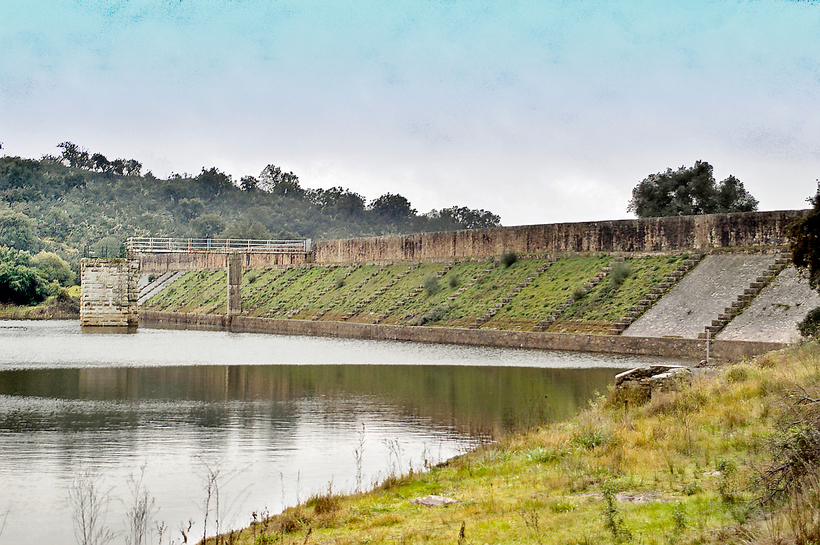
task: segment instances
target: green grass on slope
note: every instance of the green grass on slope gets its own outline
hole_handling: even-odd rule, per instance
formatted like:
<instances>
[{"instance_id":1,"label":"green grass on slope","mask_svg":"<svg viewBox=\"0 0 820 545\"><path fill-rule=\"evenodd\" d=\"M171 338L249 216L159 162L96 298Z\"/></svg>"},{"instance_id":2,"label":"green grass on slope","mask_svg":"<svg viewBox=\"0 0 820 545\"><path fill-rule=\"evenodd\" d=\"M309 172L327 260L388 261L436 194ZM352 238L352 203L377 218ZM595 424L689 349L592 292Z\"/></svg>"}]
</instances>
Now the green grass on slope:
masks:
<instances>
[{"instance_id":1,"label":"green grass on slope","mask_svg":"<svg viewBox=\"0 0 820 545\"><path fill-rule=\"evenodd\" d=\"M577 417L512 436L445 463L403 476L392 475L370 492L343 496L331 491L317 492L307 501L231 535L222 536L219 542L243 545L323 543L346 544L369 543L495 543L561 545L620 544L810 544L820 540L820 469L815 452L820 451L820 437L816 425L820 392L820 350L817 344L807 344L702 375L680 393L667 393L642 406L626 406L602 398ZM429 508L411 504L410 500L432 493L457 499L457 505ZM780 467L790 472L781 494L766 476L769 469ZM774 491L775 502L760 502Z\"/></svg>"},{"instance_id":2,"label":"green grass on slope","mask_svg":"<svg viewBox=\"0 0 820 545\"><path fill-rule=\"evenodd\" d=\"M383 322L389 324L393 323L403 325L415 323L418 318L438 307L447 304L447 298L454 295L466 284L473 280L481 271L489 266L493 262L483 262L467 261L457 263L444 275L437 282L440 291L432 291L423 290L413 297L409 299L391 316ZM427 274L433 274L443 269L444 264L427 264L431 266L426 270L426 274L418 276L414 285L410 286L408 292L421 286Z\"/></svg>"},{"instance_id":3,"label":"green grass on slope","mask_svg":"<svg viewBox=\"0 0 820 545\"><path fill-rule=\"evenodd\" d=\"M579 288L612 260L611 256L572 256L560 258L555 262L531 284L505 306L494 318L487 322L484 326L499 329L531 330L554 311L553 310L572 296L574 291Z\"/></svg>"},{"instance_id":4,"label":"green grass on slope","mask_svg":"<svg viewBox=\"0 0 820 545\"><path fill-rule=\"evenodd\" d=\"M452 302L447 313L435 325L454 327L466 327L480 317L507 295L530 274L535 272L537 268L543 264L545 260L525 260L521 259L509 266L499 265L487 274L479 277L478 281L467 289Z\"/></svg>"},{"instance_id":5,"label":"green grass on slope","mask_svg":"<svg viewBox=\"0 0 820 545\"><path fill-rule=\"evenodd\" d=\"M677 268L684 259L678 255L670 256L651 256L630 258L613 267L613 272L592 289L587 292L563 313L558 320L549 327L548 331L557 332L580 332L605 333L615 321L624 316L634 305L648 294L663 280L664 276ZM619 266L622 270L620 285L614 280L619 276L615 271Z\"/></svg>"},{"instance_id":6,"label":"green grass on slope","mask_svg":"<svg viewBox=\"0 0 820 545\"><path fill-rule=\"evenodd\" d=\"M274 270L247 270L243 272L242 295L244 313L249 315L281 318L339 320L354 311L350 321L372 323L393 307L399 306L380 323L412 325L421 323L440 326L467 327L499 302L546 261L538 259L520 259L509 267L491 262L466 261L457 263L437 281L438 290L422 290L414 294L426 279L445 269L446 263L436 263L348 266L304 266ZM621 266L629 271L620 284L612 283L612 274L581 297L550 326L549 331L605 333L614 321L623 316L670 272L680 264L682 256L655 256L628 258ZM481 327L492 329L532 330L561 304L571 298L592 277L614 260L610 255L562 257L505 305L497 315ZM145 304L146 309L176 312L225 313L225 271L188 272Z\"/></svg>"}]
</instances>

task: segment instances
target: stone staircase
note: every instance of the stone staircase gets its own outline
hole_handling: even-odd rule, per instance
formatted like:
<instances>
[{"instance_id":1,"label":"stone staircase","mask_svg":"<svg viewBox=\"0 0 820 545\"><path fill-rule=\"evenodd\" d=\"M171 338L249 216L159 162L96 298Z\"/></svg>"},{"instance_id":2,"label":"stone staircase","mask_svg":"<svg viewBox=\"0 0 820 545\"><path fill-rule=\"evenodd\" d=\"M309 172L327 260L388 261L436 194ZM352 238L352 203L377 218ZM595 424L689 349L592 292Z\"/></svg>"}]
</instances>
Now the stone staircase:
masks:
<instances>
[{"instance_id":1,"label":"stone staircase","mask_svg":"<svg viewBox=\"0 0 820 545\"><path fill-rule=\"evenodd\" d=\"M138 299L138 305L142 305L150 298L169 286L184 274L183 272L166 272L161 275L154 281L144 286L140 291Z\"/></svg>"},{"instance_id":2,"label":"stone staircase","mask_svg":"<svg viewBox=\"0 0 820 545\"><path fill-rule=\"evenodd\" d=\"M276 289L268 297L274 297L286 289L304 274L305 274L308 269L306 268L301 268L301 271L285 281ZM284 305L285 304L281 304L276 307L268 311L267 314L268 316L272 316L280 312Z\"/></svg>"},{"instance_id":3,"label":"stone staircase","mask_svg":"<svg viewBox=\"0 0 820 545\"><path fill-rule=\"evenodd\" d=\"M792 258L790 253L781 253L772 264L768 266L765 272L750 283L749 287L745 288L743 293L715 319L697 337L701 339L710 338L714 339L717 334L748 306L750 302L784 270L791 263Z\"/></svg>"},{"instance_id":4,"label":"stone staircase","mask_svg":"<svg viewBox=\"0 0 820 545\"><path fill-rule=\"evenodd\" d=\"M398 302L394 304L376 318L374 322L375 324L379 324L389 317L394 312L404 306L412 299L424 291L424 287L420 284ZM453 268L454 264L449 264L435 274L439 279L451 269Z\"/></svg>"},{"instance_id":5,"label":"stone staircase","mask_svg":"<svg viewBox=\"0 0 820 545\"><path fill-rule=\"evenodd\" d=\"M469 326L469 329L478 329L485 323L491 319L517 296L536 279L548 269L555 262L555 258L549 258L549 260L540 266L535 272L528 275L524 281L520 283L509 293L498 302L495 306L491 308Z\"/></svg>"},{"instance_id":6,"label":"stone staircase","mask_svg":"<svg viewBox=\"0 0 820 545\"><path fill-rule=\"evenodd\" d=\"M466 283L462 286L452 295L447 298L447 303L452 303L456 298L464 293L468 289L480 281L500 264L494 261L486 268L479 272L470 282Z\"/></svg>"},{"instance_id":7,"label":"stone staircase","mask_svg":"<svg viewBox=\"0 0 820 545\"><path fill-rule=\"evenodd\" d=\"M347 293L333 301L326 307L322 309L315 315L310 318L311 321L317 321L327 313L334 306L342 302L347 295ZM343 285L346 280L356 271L361 268L361 264L356 264L349 269L348 272L338 281ZM329 286L315 299L318 300L323 295L330 291L335 286Z\"/></svg>"},{"instance_id":8,"label":"stone staircase","mask_svg":"<svg viewBox=\"0 0 820 545\"><path fill-rule=\"evenodd\" d=\"M334 286L329 286L313 294L304 304L299 307L291 310L286 313L286 318L291 319L309 306L317 301L321 297L331 290ZM303 289L307 289L321 280L337 268L333 266L323 268L326 269Z\"/></svg>"},{"instance_id":9,"label":"stone staircase","mask_svg":"<svg viewBox=\"0 0 820 545\"><path fill-rule=\"evenodd\" d=\"M418 266L414 264L409 266L408 268L398 275L394 277L386 284L380 288L369 297L359 302L354 309L350 311L341 318L342 321L347 321L360 313L363 309L382 295L389 289L391 288L413 270Z\"/></svg>"},{"instance_id":10,"label":"stone staircase","mask_svg":"<svg viewBox=\"0 0 820 545\"><path fill-rule=\"evenodd\" d=\"M680 280L702 260L704 254L693 254L688 258L672 272L666 275L658 285L643 299L634 305L626 314L613 324L612 328L608 331L607 335L619 335L624 331L666 293Z\"/></svg>"},{"instance_id":11,"label":"stone staircase","mask_svg":"<svg viewBox=\"0 0 820 545\"><path fill-rule=\"evenodd\" d=\"M533 328L533 331L539 332L543 332L563 314L575 301L574 297L570 296L550 313L546 318ZM612 269L613 264L619 262L623 262L624 258L620 256L615 258L613 262L604 267L582 286L588 291L598 285L602 280L608 276Z\"/></svg>"},{"instance_id":12,"label":"stone staircase","mask_svg":"<svg viewBox=\"0 0 820 545\"><path fill-rule=\"evenodd\" d=\"M314 321L318 320L326 314L331 309L345 301L350 296L357 292L368 282L387 268L387 265L381 266L363 279L357 284L350 291L331 302L331 304L310 319Z\"/></svg>"}]
</instances>

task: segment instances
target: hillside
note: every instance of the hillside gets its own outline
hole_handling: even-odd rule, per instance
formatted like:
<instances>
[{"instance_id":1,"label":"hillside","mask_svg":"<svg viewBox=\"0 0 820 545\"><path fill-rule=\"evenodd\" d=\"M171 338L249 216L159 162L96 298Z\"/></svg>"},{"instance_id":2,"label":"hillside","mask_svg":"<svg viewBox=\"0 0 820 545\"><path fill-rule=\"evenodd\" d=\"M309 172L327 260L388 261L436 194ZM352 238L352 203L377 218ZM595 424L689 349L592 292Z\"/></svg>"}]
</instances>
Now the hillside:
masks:
<instances>
[{"instance_id":1,"label":"hillside","mask_svg":"<svg viewBox=\"0 0 820 545\"><path fill-rule=\"evenodd\" d=\"M99 154L93 154L71 143L63 143L61 156L45 156L40 160L3 156L0 162L0 245L36 253L44 247L64 249L94 247L116 252L128 235L165 236L259 238L303 238L322 239L379 234L485 227L499 225L501 219L490 212L457 206L419 214L405 197L392 193L367 201L363 196L344 188L314 189L303 188L297 175L270 164L256 177L247 175L238 181L215 168L203 168L199 174L175 174L166 179L159 179L150 172L141 173L142 165L134 159L110 161Z\"/></svg>"}]
</instances>

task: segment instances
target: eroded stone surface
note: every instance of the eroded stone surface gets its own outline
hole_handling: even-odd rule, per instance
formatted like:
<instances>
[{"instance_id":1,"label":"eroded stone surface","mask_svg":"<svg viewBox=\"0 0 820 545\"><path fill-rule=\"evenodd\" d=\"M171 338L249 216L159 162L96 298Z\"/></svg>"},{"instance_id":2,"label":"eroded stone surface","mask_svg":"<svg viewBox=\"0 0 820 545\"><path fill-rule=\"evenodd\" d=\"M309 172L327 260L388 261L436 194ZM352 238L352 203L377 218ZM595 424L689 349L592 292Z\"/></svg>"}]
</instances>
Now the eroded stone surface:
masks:
<instances>
[{"instance_id":1,"label":"eroded stone surface","mask_svg":"<svg viewBox=\"0 0 820 545\"><path fill-rule=\"evenodd\" d=\"M718 334L717 339L777 342L792 342L798 339L799 335L796 324L804 319L807 313L820 305L820 296L809 287L808 279L802 277L794 267L790 267L785 270L751 302L748 308L728 324L725 329Z\"/></svg>"},{"instance_id":2,"label":"eroded stone surface","mask_svg":"<svg viewBox=\"0 0 820 545\"><path fill-rule=\"evenodd\" d=\"M638 337L660 337L669 336L695 339L715 319L741 295L748 286L765 272L766 268L775 261L776 255L764 254L760 255L737 254L735 255L708 255L690 272L648 311L624 331L623 335Z\"/></svg>"}]
</instances>

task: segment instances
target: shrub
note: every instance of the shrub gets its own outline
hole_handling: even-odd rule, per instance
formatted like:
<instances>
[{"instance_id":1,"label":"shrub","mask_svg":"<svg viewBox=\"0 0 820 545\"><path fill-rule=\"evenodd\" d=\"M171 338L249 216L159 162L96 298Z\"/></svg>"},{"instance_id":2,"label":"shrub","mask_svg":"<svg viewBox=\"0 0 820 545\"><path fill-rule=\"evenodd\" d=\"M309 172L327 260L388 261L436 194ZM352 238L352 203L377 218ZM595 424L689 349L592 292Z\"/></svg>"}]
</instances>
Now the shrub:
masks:
<instances>
[{"instance_id":1,"label":"shrub","mask_svg":"<svg viewBox=\"0 0 820 545\"><path fill-rule=\"evenodd\" d=\"M587 291L586 289L582 287L578 287L573 291L572 298L574 301L578 301L587 295Z\"/></svg>"},{"instance_id":2,"label":"shrub","mask_svg":"<svg viewBox=\"0 0 820 545\"><path fill-rule=\"evenodd\" d=\"M816 339L820 339L820 307L817 307L809 312L803 320L797 324L800 334L805 337Z\"/></svg>"},{"instance_id":3,"label":"shrub","mask_svg":"<svg viewBox=\"0 0 820 545\"><path fill-rule=\"evenodd\" d=\"M455 288L459 286L460 284L460 280L459 275L455 274L449 278L448 283L451 288Z\"/></svg>"},{"instance_id":4,"label":"shrub","mask_svg":"<svg viewBox=\"0 0 820 545\"><path fill-rule=\"evenodd\" d=\"M417 320L415 325L423 325L441 320L446 314L447 310L444 306L437 306L421 316Z\"/></svg>"},{"instance_id":5,"label":"shrub","mask_svg":"<svg viewBox=\"0 0 820 545\"><path fill-rule=\"evenodd\" d=\"M340 498L338 495L334 495L330 489L326 494L319 494L311 496L306 503L305 506L314 509L315 514L319 515L333 512L339 509L341 504Z\"/></svg>"},{"instance_id":6,"label":"shrub","mask_svg":"<svg viewBox=\"0 0 820 545\"><path fill-rule=\"evenodd\" d=\"M18 252L12 249L5 249L0 247L0 303L8 303L18 305L29 305L43 301L48 294L48 282L43 276L41 272L29 266L30 255L26 252Z\"/></svg>"},{"instance_id":7,"label":"shrub","mask_svg":"<svg viewBox=\"0 0 820 545\"><path fill-rule=\"evenodd\" d=\"M620 287L628 276L631 274L631 267L625 262L617 262L613 265L609 276L611 285L615 288Z\"/></svg>"},{"instance_id":8,"label":"shrub","mask_svg":"<svg viewBox=\"0 0 820 545\"><path fill-rule=\"evenodd\" d=\"M513 265L518 259L517 255L511 251L507 251L502 254L501 259L501 263L506 267Z\"/></svg>"},{"instance_id":9,"label":"shrub","mask_svg":"<svg viewBox=\"0 0 820 545\"><path fill-rule=\"evenodd\" d=\"M40 271L49 282L56 281L63 286L68 286L74 284L75 280L75 274L71 269L69 263L56 254L51 252L42 251L31 258L31 265Z\"/></svg>"},{"instance_id":10,"label":"shrub","mask_svg":"<svg viewBox=\"0 0 820 545\"><path fill-rule=\"evenodd\" d=\"M438 278L435 274L431 273L426 276L423 281L423 288L429 295L433 295L439 292L441 288L438 282Z\"/></svg>"}]
</instances>

